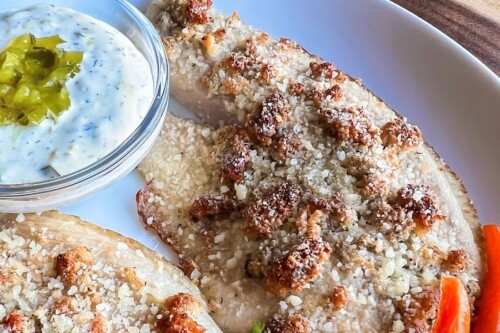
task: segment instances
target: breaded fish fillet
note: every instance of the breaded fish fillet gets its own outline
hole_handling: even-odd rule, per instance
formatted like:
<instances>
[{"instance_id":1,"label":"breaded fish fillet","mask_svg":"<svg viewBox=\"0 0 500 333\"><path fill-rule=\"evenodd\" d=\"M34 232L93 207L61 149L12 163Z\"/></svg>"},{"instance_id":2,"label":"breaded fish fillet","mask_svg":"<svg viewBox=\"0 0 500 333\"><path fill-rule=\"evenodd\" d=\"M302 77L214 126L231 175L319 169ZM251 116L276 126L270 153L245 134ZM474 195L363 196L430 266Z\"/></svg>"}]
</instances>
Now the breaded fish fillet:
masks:
<instances>
[{"instance_id":1,"label":"breaded fish fillet","mask_svg":"<svg viewBox=\"0 0 500 333\"><path fill-rule=\"evenodd\" d=\"M113 232L83 221L76 217L53 211L39 215L33 214L21 215L0 215L0 332L7 332L172 332L200 333L220 331L209 315L205 301L197 288L175 267L160 256L136 242Z\"/></svg>"},{"instance_id":2,"label":"breaded fish fillet","mask_svg":"<svg viewBox=\"0 0 500 333\"><path fill-rule=\"evenodd\" d=\"M184 271L196 282L209 301L215 321L227 332L246 332L255 320L265 322L270 332L427 332L431 329L440 297L439 284L442 275L456 275L467 288L472 304L480 292L479 283L483 272L482 239L476 213L459 180L424 141L419 129L398 115L363 86L334 66L307 52L291 40L274 38L240 22L236 14L226 17L211 10L211 0L154 1L148 12L162 35L171 62L173 95L213 126L221 119L229 119L234 123L216 129L173 117L168 118L161 137L139 169L150 184L138 194L138 210L146 226L153 229L179 253Z\"/></svg>"}]
</instances>

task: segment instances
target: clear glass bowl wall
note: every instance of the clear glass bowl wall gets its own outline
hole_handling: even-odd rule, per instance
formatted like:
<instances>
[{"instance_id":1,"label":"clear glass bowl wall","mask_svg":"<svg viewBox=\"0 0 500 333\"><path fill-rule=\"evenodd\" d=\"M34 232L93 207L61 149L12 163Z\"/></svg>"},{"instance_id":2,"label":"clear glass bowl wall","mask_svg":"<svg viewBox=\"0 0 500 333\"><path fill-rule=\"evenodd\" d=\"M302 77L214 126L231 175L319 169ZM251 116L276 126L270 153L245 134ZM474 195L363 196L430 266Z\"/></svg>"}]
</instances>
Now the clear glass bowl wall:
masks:
<instances>
[{"instance_id":1,"label":"clear glass bowl wall","mask_svg":"<svg viewBox=\"0 0 500 333\"><path fill-rule=\"evenodd\" d=\"M76 202L93 193L112 184L135 168L151 148L160 132L167 112L169 79L169 73L168 64L161 40L156 31L142 13L126 1L120 0L101 0L97 1L77 0L53 0L47 1L17 0L0 2L0 13L7 10L24 8L39 3L48 3L58 6L70 8L91 16L109 24L128 37L146 58L150 65L153 77L154 87L154 99L151 104L145 118L135 131L111 153L94 163L78 171L52 180L23 184L14 184L0 185L0 212L4 213L13 212L36 212L56 208Z\"/></svg>"}]
</instances>

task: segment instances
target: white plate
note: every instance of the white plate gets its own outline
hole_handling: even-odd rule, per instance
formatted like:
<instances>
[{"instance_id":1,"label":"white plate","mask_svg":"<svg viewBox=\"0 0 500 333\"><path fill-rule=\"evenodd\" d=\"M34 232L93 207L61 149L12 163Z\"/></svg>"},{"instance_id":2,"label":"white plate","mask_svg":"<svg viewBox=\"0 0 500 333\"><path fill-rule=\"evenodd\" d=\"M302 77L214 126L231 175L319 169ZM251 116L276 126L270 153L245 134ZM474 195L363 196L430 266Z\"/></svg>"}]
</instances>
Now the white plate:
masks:
<instances>
[{"instance_id":1,"label":"white plate","mask_svg":"<svg viewBox=\"0 0 500 333\"><path fill-rule=\"evenodd\" d=\"M500 127L500 79L470 54L453 41L425 22L389 1L379 0L337 0L331 1L275 0L271 2L262 0L215 0L215 7L228 14L237 9L243 21L258 27L276 37L288 37L297 41L310 52L320 55L353 76L362 78L365 85L400 113L421 128L427 140L464 181L478 209L481 221L485 223L500 223ZM167 254L166 248L151 234L145 231L136 214L134 198L136 191L144 185L139 175L135 172L110 188L75 206L62 209L136 239L147 246ZM147 0L130 1L143 10L146 6Z\"/></svg>"}]
</instances>

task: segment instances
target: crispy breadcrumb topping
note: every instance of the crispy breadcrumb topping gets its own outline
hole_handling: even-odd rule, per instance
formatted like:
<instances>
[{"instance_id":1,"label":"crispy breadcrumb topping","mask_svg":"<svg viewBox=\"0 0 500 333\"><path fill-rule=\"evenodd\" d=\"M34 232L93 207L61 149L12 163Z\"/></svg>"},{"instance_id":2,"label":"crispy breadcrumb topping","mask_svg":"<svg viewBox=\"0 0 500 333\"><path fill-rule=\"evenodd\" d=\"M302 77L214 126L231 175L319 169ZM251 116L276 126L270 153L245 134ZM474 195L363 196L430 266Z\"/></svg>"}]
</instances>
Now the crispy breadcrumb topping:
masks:
<instances>
[{"instance_id":1,"label":"crispy breadcrumb topping","mask_svg":"<svg viewBox=\"0 0 500 333\"><path fill-rule=\"evenodd\" d=\"M157 323L161 333L202 333L207 331L204 328L191 318L187 312L192 308L197 306L197 302L190 294L180 293L170 297L165 301L163 311Z\"/></svg>"},{"instance_id":2,"label":"crispy breadcrumb topping","mask_svg":"<svg viewBox=\"0 0 500 333\"><path fill-rule=\"evenodd\" d=\"M299 292L309 283L313 281L319 276L321 269L332 253L332 250L329 244L324 242L320 237L315 239L307 239L296 246L288 253L284 256L271 264L268 270L265 285L266 289L274 294L283 296L291 292Z\"/></svg>"},{"instance_id":3,"label":"crispy breadcrumb topping","mask_svg":"<svg viewBox=\"0 0 500 333\"><path fill-rule=\"evenodd\" d=\"M93 259L89 249L79 246L75 247L69 251L59 254L55 259L55 268L58 275L62 277L62 279L67 281L71 284L75 282L77 278L77 272L82 269L88 269L93 263Z\"/></svg>"},{"instance_id":4,"label":"crispy breadcrumb topping","mask_svg":"<svg viewBox=\"0 0 500 333\"><path fill-rule=\"evenodd\" d=\"M348 291L346 287L342 285L336 287L332 290L331 299L332 305L334 309L339 310L345 307L348 301Z\"/></svg>"},{"instance_id":5,"label":"crispy breadcrumb topping","mask_svg":"<svg viewBox=\"0 0 500 333\"><path fill-rule=\"evenodd\" d=\"M249 116L246 125L251 134L254 135L259 143L265 146L269 146L272 142L273 138L277 132L278 127L284 124L287 120L288 114L290 111L290 106L285 96L279 92L275 92L263 101L259 106L255 113Z\"/></svg>"},{"instance_id":6,"label":"crispy breadcrumb topping","mask_svg":"<svg viewBox=\"0 0 500 333\"><path fill-rule=\"evenodd\" d=\"M260 198L255 201L244 213L244 217L246 224L246 231L253 235L268 236L272 231L280 226L294 212L302 197L302 191L300 187L295 184L287 183L281 183L271 188Z\"/></svg>"},{"instance_id":7,"label":"crispy breadcrumb topping","mask_svg":"<svg viewBox=\"0 0 500 333\"><path fill-rule=\"evenodd\" d=\"M0 230L0 265L4 279L0 285L0 332L12 333L51 332L124 332L137 333L160 332L158 325L158 318L164 307L174 307L186 312L199 314L205 311L192 295L190 301L180 302L173 306L170 297L164 306L164 299L172 294L173 288L165 287L165 283L157 283L149 278L148 282L143 281L143 274L165 276L162 271L166 269L163 261L151 261L151 272L138 271L132 266L119 266L123 263L140 265L142 260L146 260L144 253L139 249L132 250L129 243L122 242L112 243L104 242L95 248L69 245L83 242L78 233L82 230L67 230L57 233L30 220L29 225L24 219L20 222L10 220L2 220L3 226ZM175 292L186 289L184 285L173 281L176 288ZM181 272L173 271L172 279L181 278ZM184 321L176 321L178 328L186 329L192 326L182 327ZM95 233L94 238L99 234L89 227L88 232ZM178 332L203 332L203 330L185 331ZM189 294L178 294L187 299ZM59 220L54 219L49 221L56 224Z\"/></svg>"},{"instance_id":8,"label":"crispy breadcrumb topping","mask_svg":"<svg viewBox=\"0 0 500 333\"><path fill-rule=\"evenodd\" d=\"M395 149L398 151L402 151L418 146L422 140L422 136L420 130L416 126L408 124L405 120L401 118L397 118L392 121L384 125L381 129L381 138L384 145Z\"/></svg>"},{"instance_id":9,"label":"crispy breadcrumb topping","mask_svg":"<svg viewBox=\"0 0 500 333\"><path fill-rule=\"evenodd\" d=\"M184 29L167 46L173 70L208 97L207 111L210 115L227 112L236 124L215 129L171 118L153 154L139 168L148 180L163 184L160 188L152 184L140 202L139 213L154 226L161 238L181 253L181 261L189 264L187 271L209 298L216 320L224 325L229 321L249 324L253 320L267 321L270 313L281 313L284 319L299 312L305 315L314 331L361 331L367 327L374 330L401 333L409 324L403 320L397 306L402 299L434 284L443 272L456 273L470 288L470 294L477 295L477 271L468 264L458 273L453 269L461 269L461 256L449 251L460 247L460 236L452 226L463 219L451 207L439 178L439 165L429 155L418 128L396 115L379 99L364 88L359 80L351 78L331 64L309 53L288 38L276 39L240 22L236 13L231 18L211 12L208 24ZM234 210L211 216L210 221L195 222L188 214L199 198L222 198L229 193L241 206ZM285 183L301 194L284 214L265 202L273 188ZM213 55L205 54L202 37L224 28L225 38L215 42ZM344 285L349 301L339 309L331 306L333 289ZM366 322L352 317L353 311L364 317L381 319ZM164 30L168 30L170 10L162 21ZM179 148L167 149L169 142L175 142ZM179 162L187 170L178 171ZM314 251L313 241L321 241ZM340 300L345 290L338 289Z\"/></svg>"},{"instance_id":10,"label":"crispy breadcrumb topping","mask_svg":"<svg viewBox=\"0 0 500 333\"><path fill-rule=\"evenodd\" d=\"M292 315L287 318L286 319L279 315L275 315L266 326L270 333L307 333L311 331L308 321L304 317L300 315Z\"/></svg>"}]
</instances>

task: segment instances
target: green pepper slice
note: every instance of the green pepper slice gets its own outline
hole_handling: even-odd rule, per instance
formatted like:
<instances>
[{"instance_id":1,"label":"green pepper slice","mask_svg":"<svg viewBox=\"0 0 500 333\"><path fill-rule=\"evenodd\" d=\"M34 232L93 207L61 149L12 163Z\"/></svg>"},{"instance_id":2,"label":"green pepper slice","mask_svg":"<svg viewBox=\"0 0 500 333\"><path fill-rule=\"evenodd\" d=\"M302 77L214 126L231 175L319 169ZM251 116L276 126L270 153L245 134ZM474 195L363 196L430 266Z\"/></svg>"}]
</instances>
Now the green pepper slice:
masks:
<instances>
[{"instance_id":1,"label":"green pepper slice","mask_svg":"<svg viewBox=\"0 0 500 333\"><path fill-rule=\"evenodd\" d=\"M83 52L73 51L65 51L56 47L65 41L58 35L48 37L38 38L31 34L24 34L10 41L5 49L0 52L0 125L18 124L23 125L38 124L46 118L54 119L70 108L71 104L69 93L66 87L66 82L80 71L80 67L83 60Z\"/></svg>"}]
</instances>

